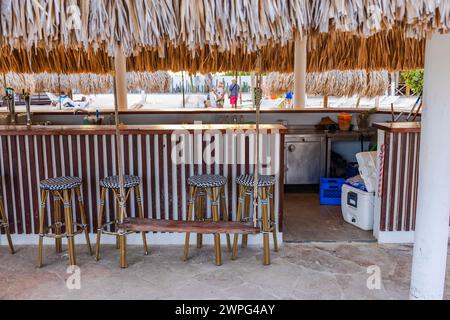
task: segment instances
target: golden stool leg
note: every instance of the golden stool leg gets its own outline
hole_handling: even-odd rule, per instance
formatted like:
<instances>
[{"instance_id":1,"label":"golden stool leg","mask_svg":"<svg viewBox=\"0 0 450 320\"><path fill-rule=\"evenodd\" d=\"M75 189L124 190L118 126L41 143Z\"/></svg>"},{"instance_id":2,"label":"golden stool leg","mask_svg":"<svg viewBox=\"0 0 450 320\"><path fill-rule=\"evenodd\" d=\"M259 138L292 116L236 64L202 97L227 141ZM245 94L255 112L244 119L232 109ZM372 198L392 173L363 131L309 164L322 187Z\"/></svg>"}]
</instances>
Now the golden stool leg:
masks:
<instances>
[{"instance_id":1,"label":"golden stool leg","mask_svg":"<svg viewBox=\"0 0 450 320\"><path fill-rule=\"evenodd\" d=\"M136 199L138 206L138 214L139 218L143 219L144 217L142 205L142 202L140 194L140 190L139 186L136 186L135 189L135 193ZM142 236L144 249L144 254L147 255L148 255L148 247L147 243L146 232L142 232Z\"/></svg>"},{"instance_id":2,"label":"golden stool leg","mask_svg":"<svg viewBox=\"0 0 450 320\"><path fill-rule=\"evenodd\" d=\"M59 194L56 192L53 193L54 203L54 210L53 215L54 213L55 229L55 233L57 236L61 235L61 222L62 224L61 217L61 207L62 199L60 199ZM56 238L55 241L55 245L56 253L61 253L62 251L62 238Z\"/></svg>"},{"instance_id":3,"label":"golden stool leg","mask_svg":"<svg viewBox=\"0 0 450 320\"><path fill-rule=\"evenodd\" d=\"M120 267L122 268L126 268L128 267L127 260L126 234L120 234L118 238L119 238L120 252Z\"/></svg>"},{"instance_id":4,"label":"golden stool leg","mask_svg":"<svg viewBox=\"0 0 450 320\"><path fill-rule=\"evenodd\" d=\"M211 201L212 213L214 222L219 222L220 220L219 208L220 198L220 193L219 188L212 188ZM223 265L222 264L221 249L220 238L220 234L218 233L214 235L215 259L215 262L217 266Z\"/></svg>"},{"instance_id":5,"label":"golden stool leg","mask_svg":"<svg viewBox=\"0 0 450 320\"><path fill-rule=\"evenodd\" d=\"M272 232L274 244L274 251L277 252L278 252L278 247L277 230L276 219L275 215L274 198L274 191L275 189L273 185L270 189L270 196L269 194L270 200L270 219L272 222L272 228L273 226Z\"/></svg>"},{"instance_id":6,"label":"golden stool leg","mask_svg":"<svg viewBox=\"0 0 450 320\"><path fill-rule=\"evenodd\" d=\"M98 218L97 241L96 239L96 260L99 261L100 257L100 244L102 231L103 219L105 205L106 195L106 188L101 187L101 200Z\"/></svg>"},{"instance_id":7,"label":"golden stool leg","mask_svg":"<svg viewBox=\"0 0 450 320\"><path fill-rule=\"evenodd\" d=\"M244 204L244 218L246 219L250 218L251 203L252 197L251 195L247 193L248 189L249 188L245 188L244 199L245 199ZM248 235L246 234L245 233L242 237L242 248L246 248L248 244Z\"/></svg>"},{"instance_id":8,"label":"golden stool leg","mask_svg":"<svg viewBox=\"0 0 450 320\"><path fill-rule=\"evenodd\" d=\"M244 198L246 190L243 186L239 186L239 192L238 205L237 212L236 221L241 222L242 218L242 210L243 202L245 201ZM235 234L233 238L232 258L232 261L236 259L238 243L238 239L239 235Z\"/></svg>"},{"instance_id":9,"label":"golden stool leg","mask_svg":"<svg viewBox=\"0 0 450 320\"><path fill-rule=\"evenodd\" d=\"M43 250L44 228L45 207L48 195L48 191L42 189L41 194L41 200L39 212L39 234L38 255L38 259L37 264L39 268L42 267L43 263Z\"/></svg>"},{"instance_id":10,"label":"golden stool leg","mask_svg":"<svg viewBox=\"0 0 450 320\"><path fill-rule=\"evenodd\" d=\"M197 219L198 220L203 220L205 217L205 210L206 192L204 196L197 196L196 199L197 205L196 203L195 211ZM203 247L203 234L197 234L197 248L200 249ZM205 192L204 190L202 191L199 192Z\"/></svg>"},{"instance_id":11,"label":"golden stool leg","mask_svg":"<svg viewBox=\"0 0 450 320\"><path fill-rule=\"evenodd\" d=\"M192 221L193 219L193 215L196 197L197 193L197 189L194 187L190 187L190 200L188 212L188 221ZM186 234L184 250L184 256L182 260L187 261L189 253L190 235L189 231Z\"/></svg>"},{"instance_id":12,"label":"golden stool leg","mask_svg":"<svg viewBox=\"0 0 450 320\"><path fill-rule=\"evenodd\" d=\"M120 220L120 205L119 200L116 194L116 192L114 192L114 196L116 200L116 212L115 216L117 222L118 221ZM116 237L116 248L117 250L120 249L120 238L118 234ZM117 228L115 231L117 232Z\"/></svg>"},{"instance_id":13,"label":"golden stool leg","mask_svg":"<svg viewBox=\"0 0 450 320\"><path fill-rule=\"evenodd\" d=\"M225 194L225 187L223 187L221 188L220 197L221 203L221 207L223 214L223 220L227 222L229 221L229 214L226 201ZM231 240L230 234L226 234L226 236L228 251L230 252L232 251Z\"/></svg>"},{"instance_id":14,"label":"golden stool leg","mask_svg":"<svg viewBox=\"0 0 450 320\"><path fill-rule=\"evenodd\" d=\"M14 254L15 253L11 237L8 221L5 210L3 200L3 199L0 195L0 217L4 225L5 232L9 247L9 250L11 254Z\"/></svg>"},{"instance_id":15,"label":"golden stool leg","mask_svg":"<svg viewBox=\"0 0 450 320\"><path fill-rule=\"evenodd\" d=\"M268 196L268 192L267 188L263 187L265 188L261 188L261 196L262 214L263 248L263 264L265 265L269 265L270 263L270 249L269 236L270 228L269 224L268 201L269 201Z\"/></svg>"},{"instance_id":16,"label":"golden stool leg","mask_svg":"<svg viewBox=\"0 0 450 320\"><path fill-rule=\"evenodd\" d=\"M66 230L68 241L69 262L70 266L76 265L76 255L75 251L74 232L73 219L71 207L71 197L69 193L69 190L64 190L63 193L63 197L64 207L66 222Z\"/></svg>"},{"instance_id":17,"label":"golden stool leg","mask_svg":"<svg viewBox=\"0 0 450 320\"><path fill-rule=\"evenodd\" d=\"M126 234L120 232L122 231L118 230L118 235L116 238L118 241L120 252L120 267L122 268L126 268L128 267L127 258L127 243ZM125 190L125 194L124 196L123 203L121 203L119 198L120 196L120 190L115 191L114 193L118 203L118 216L117 220L119 221L123 221L127 216L126 211L126 203L128 199L130 188L129 190Z\"/></svg>"},{"instance_id":18,"label":"golden stool leg","mask_svg":"<svg viewBox=\"0 0 450 320\"><path fill-rule=\"evenodd\" d=\"M81 187L79 187L75 189L76 195L77 196L80 210L81 219L84 229L85 236L89 255L93 255L92 247L90 241L89 231L89 227L87 223L87 220L85 212L84 203L83 198L81 192Z\"/></svg>"}]
</instances>

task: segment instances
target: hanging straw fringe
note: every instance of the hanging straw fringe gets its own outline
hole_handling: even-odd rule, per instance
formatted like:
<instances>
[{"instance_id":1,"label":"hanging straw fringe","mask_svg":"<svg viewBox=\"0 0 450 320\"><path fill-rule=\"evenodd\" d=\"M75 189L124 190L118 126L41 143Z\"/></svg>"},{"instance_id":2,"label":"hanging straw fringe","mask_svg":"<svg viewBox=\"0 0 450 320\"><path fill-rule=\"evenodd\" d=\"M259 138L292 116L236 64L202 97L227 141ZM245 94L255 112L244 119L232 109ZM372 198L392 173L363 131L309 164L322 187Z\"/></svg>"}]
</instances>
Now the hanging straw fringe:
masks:
<instances>
[{"instance_id":1,"label":"hanging straw fringe","mask_svg":"<svg viewBox=\"0 0 450 320\"><path fill-rule=\"evenodd\" d=\"M381 70L395 71L424 68L425 40L420 40L406 38L400 29L379 33L367 39L344 33L325 34L308 39L308 72L320 72L332 70L345 70L364 69L368 71ZM169 70L174 72L185 71L192 73L224 72L232 70L253 71L257 53L249 53L243 48L235 48L233 53L226 51L221 53L218 47L206 47L193 52L184 46L175 47L170 45L164 48L165 58L159 58L159 52L152 49L146 49L138 54L127 59L127 70L138 72L154 72L160 70ZM0 53L0 72L33 73L85 73L108 74L114 70L113 60L105 52L100 50L95 53L92 48L87 52L70 50L65 52L63 47L59 45L58 49L47 52L44 48L37 49L28 54L25 50L11 50L4 47ZM260 50L262 72L268 72L277 71L286 73L293 72L294 66L294 47L292 41L284 47L269 45Z\"/></svg>"},{"instance_id":2,"label":"hanging straw fringe","mask_svg":"<svg viewBox=\"0 0 450 320\"><path fill-rule=\"evenodd\" d=\"M328 96L351 96L356 95L368 97L383 96L389 86L389 75L387 71L369 72L362 70L356 70L354 71L334 71L319 73L308 73L306 79L306 90L309 95ZM265 78L264 85L264 91L266 95L282 94L294 89L294 74L271 73Z\"/></svg>"},{"instance_id":3,"label":"hanging straw fringe","mask_svg":"<svg viewBox=\"0 0 450 320\"><path fill-rule=\"evenodd\" d=\"M55 74L24 74L8 73L6 76L6 85L13 88L18 92L24 91L29 93L46 92L59 92L59 90L66 92L76 90L86 95L95 94L109 93L113 91L113 85L114 81L112 75L80 74L63 75ZM128 89L131 91L142 90L148 93L165 93L170 91L172 77L166 72L160 72L150 73L146 72L140 73L132 72L127 74ZM5 87L3 76L0 80L0 86Z\"/></svg>"}]
</instances>

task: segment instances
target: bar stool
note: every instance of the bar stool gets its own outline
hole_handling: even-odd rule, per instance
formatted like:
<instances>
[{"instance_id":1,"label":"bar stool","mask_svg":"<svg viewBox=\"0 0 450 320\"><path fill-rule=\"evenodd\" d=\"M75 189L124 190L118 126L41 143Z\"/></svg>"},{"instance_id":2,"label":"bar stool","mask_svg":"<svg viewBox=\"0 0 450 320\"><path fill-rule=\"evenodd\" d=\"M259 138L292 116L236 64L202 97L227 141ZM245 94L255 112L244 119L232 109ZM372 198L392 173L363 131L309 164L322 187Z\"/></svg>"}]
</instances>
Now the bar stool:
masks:
<instances>
[{"instance_id":1,"label":"bar stool","mask_svg":"<svg viewBox=\"0 0 450 320\"><path fill-rule=\"evenodd\" d=\"M42 267L43 261L43 241L44 237L55 238L56 253L62 252L62 238L67 238L68 243L69 265L76 265L76 260L74 236L84 232L88 250L90 255L92 255L92 251L89 236L88 228L81 191L82 180L77 177L57 177L40 182L41 196L41 200L39 218L39 236L38 259L38 267ZM53 195L54 205L54 224L49 226L44 226L46 202L50 195ZM72 201L75 192L80 210L81 220L81 224L73 222ZM61 217L61 202L64 207L65 222L63 223Z\"/></svg>"},{"instance_id":2,"label":"bar stool","mask_svg":"<svg viewBox=\"0 0 450 320\"><path fill-rule=\"evenodd\" d=\"M256 219L261 222L263 236L264 258L264 264L266 265L270 264L270 257L269 234L272 232L274 244L274 251L278 252L277 230L277 226L275 222L274 199L275 176L260 175L258 181L258 189L262 211L261 219ZM239 199L237 215L237 221L246 222L253 221L253 214L258 214L251 211L251 201L253 196L254 186L254 175L242 175L236 179L236 182L239 187ZM236 259L238 242L239 235L235 234L233 240L232 260ZM242 242L242 247L246 247L248 239L248 235L243 235Z\"/></svg>"},{"instance_id":3,"label":"bar stool","mask_svg":"<svg viewBox=\"0 0 450 320\"><path fill-rule=\"evenodd\" d=\"M3 197L0 194L0 232L3 228L8 242L9 248L10 253L13 254L15 253L10 233L9 225L8 221L4 207Z\"/></svg>"},{"instance_id":4,"label":"bar stool","mask_svg":"<svg viewBox=\"0 0 450 320\"><path fill-rule=\"evenodd\" d=\"M209 194L211 201L212 221L217 222L221 220L220 208L222 211L223 221L228 221L229 219L225 195L225 186L228 180L224 177L219 175L198 175L196 176L189 177L187 182L190 187L190 198L188 216L188 221L206 221L205 214L206 203L206 198ZM222 263L220 238L220 234L214 234L215 260L216 265L220 266ZM184 261L188 260L190 237L189 231L186 235L184 254ZM197 234L197 248L201 248L203 244L203 234ZM231 251L231 242L229 234L226 234L227 240L228 250ZM195 212L195 219L194 216L194 210Z\"/></svg>"},{"instance_id":5,"label":"bar stool","mask_svg":"<svg viewBox=\"0 0 450 320\"><path fill-rule=\"evenodd\" d=\"M96 260L98 261L100 257L100 242L102 234L106 234L116 236L117 249L119 247L119 236L122 236L117 232L106 231L108 226L116 226L125 217L121 217L121 210L119 210L120 181L118 176L105 177L100 181L101 191L101 202L99 211L96 250ZM128 200L132 189L134 189L136 199L138 207L138 218L144 218L143 213L139 186L141 183L141 178L134 176L128 175L124 176L125 204ZM103 219L105 208L106 193L108 190L112 190L119 214L116 214L116 219L108 223L103 223ZM148 255L148 250L146 237L146 233L142 231L142 235L144 250L144 254ZM125 236L135 232L128 232ZM121 250L127 250L124 246Z\"/></svg>"}]
</instances>

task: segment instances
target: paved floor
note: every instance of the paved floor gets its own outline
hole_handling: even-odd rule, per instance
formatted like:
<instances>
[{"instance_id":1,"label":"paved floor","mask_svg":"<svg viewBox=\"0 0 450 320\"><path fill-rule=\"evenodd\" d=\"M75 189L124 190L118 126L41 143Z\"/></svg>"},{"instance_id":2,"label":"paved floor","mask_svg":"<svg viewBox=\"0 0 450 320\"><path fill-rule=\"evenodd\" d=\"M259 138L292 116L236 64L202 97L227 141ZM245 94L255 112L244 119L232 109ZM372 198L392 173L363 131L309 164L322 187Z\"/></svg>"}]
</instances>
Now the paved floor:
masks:
<instances>
[{"instance_id":1,"label":"paved floor","mask_svg":"<svg viewBox=\"0 0 450 320\"><path fill-rule=\"evenodd\" d=\"M345 222L342 215L340 206L320 206L319 197L318 193L285 193L285 204L286 208L284 228L284 240L290 242L315 242L335 241L339 242L346 241L360 241L365 242L376 241L371 231L363 231Z\"/></svg>"},{"instance_id":2,"label":"paved floor","mask_svg":"<svg viewBox=\"0 0 450 320\"><path fill-rule=\"evenodd\" d=\"M411 262L411 246L378 245L373 243L336 244L285 244L279 253L272 254L272 265L265 267L261 265L261 248L251 248L240 250L240 259L231 262L224 250L224 264L220 267L213 266L212 247L206 247L201 250L192 249L191 260L185 263L181 261L182 247L170 246L152 248L151 256L143 257L140 247L129 247L129 268L124 270L118 267L118 252L111 246L104 246L103 251L103 260L96 262L86 254L83 247L78 247L78 261L81 273L81 290L68 290L66 283L70 275L66 273L67 256L54 254L53 247L45 247L45 268L39 269L35 268L36 247L18 247L18 252L14 255L8 255L6 247L0 247L0 299L404 299L408 298ZM381 273L381 289L369 290L367 286L368 277L367 268L377 264ZM446 283L446 298L450 300L450 278Z\"/></svg>"}]
</instances>

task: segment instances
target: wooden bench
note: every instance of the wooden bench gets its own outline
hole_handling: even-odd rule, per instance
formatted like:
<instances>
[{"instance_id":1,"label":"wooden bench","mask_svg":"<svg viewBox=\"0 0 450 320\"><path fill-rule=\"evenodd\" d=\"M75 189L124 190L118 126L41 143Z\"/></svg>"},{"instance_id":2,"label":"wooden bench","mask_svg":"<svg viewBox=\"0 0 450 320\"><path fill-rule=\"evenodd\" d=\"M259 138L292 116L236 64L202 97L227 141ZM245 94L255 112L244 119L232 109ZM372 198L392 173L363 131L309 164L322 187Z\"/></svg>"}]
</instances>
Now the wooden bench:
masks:
<instances>
[{"instance_id":1,"label":"wooden bench","mask_svg":"<svg viewBox=\"0 0 450 320\"><path fill-rule=\"evenodd\" d=\"M126 218L123 222L118 225L119 231L123 233L130 232L155 232L178 233L216 234L243 234L250 235L258 234L262 231L258 227L254 227L252 223L232 222L195 221L162 220L152 219L130 218ZM125 244L121 250L121 268L127 268ZM216 259L216 264L221 265L221 259L220 246L215 249ZM185 259L187 259L187 253L189 242L185 243Z\"/></svg>"},{"instance_id":2,"label":"wooden bench","mask_svg":"<svg viewBox=\"0 0 450 320\"><path fill-rule=\"evenodd\" d=\"M253 224L237 222L223 222L201 221L188 221L166 220L143 219L135 218L126 218L123 223L119 224L119 229L123 231L146 232L158 232L179 233L183 233L187 232L191 233L210 234L256 234L260 233L260 229L253 226Z\"/></svg>"}]
</instances>

